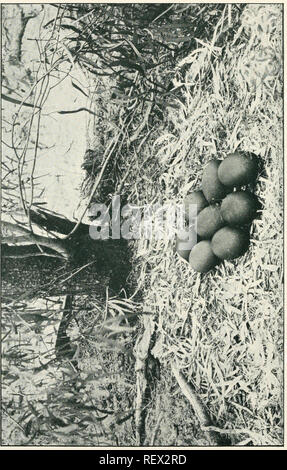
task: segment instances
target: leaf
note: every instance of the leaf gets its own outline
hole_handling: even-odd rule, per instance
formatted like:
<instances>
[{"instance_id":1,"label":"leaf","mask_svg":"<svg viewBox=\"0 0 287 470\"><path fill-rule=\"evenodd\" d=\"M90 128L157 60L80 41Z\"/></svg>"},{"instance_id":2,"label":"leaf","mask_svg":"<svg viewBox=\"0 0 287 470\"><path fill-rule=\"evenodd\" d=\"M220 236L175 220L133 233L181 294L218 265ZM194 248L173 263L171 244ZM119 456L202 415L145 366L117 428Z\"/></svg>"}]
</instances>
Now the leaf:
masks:
<instances>
[{"instance_id":1,"label":"leaf","mask_svg":"<svg viewBox=\"0 0 287 470\"><path fill-rule=\"evenodd\" d=\"M88 96L76 83L72 81L71 84L72 82L72 86L83 94L84 94L84 96L88 97Z\"/></svg>"},{"instance_id":2,"label":"leaf","mask_svg":"<svg viewBox=\"0 0 287 470\"><path fill-rule=\"evenodd\" d=\"M60 114L70 114L77 113L83 111L85 111L93 115L97 116L98 115L89 109L85 107L82 107L74 110L67 110L57 111L59 115Z\"/></svg>"},{"instance_id":3,"label":"leaf","mask_svg":"<svg viewBox=\"0 0 287 470\"><path fill-rule=\"evenodd\" d=\"M34 108L41 109L41 107L33 104L23 102L17 99L7 96L2 93L1 92L1 97L2 99L12 103L15 104L23 105L24 106Z\"/></svg>"},{"instance_id":4,"label":"leaf","mask_svg":"<svg viewBox=\"0 0 287 470\"><path fill-rule=\"evenodd\" d=\"M32 429L33 424L33 420L31 419L32 420L28 421L24 427L24 433L27 438L30 434Z\"/></svg>"}]
</instances>

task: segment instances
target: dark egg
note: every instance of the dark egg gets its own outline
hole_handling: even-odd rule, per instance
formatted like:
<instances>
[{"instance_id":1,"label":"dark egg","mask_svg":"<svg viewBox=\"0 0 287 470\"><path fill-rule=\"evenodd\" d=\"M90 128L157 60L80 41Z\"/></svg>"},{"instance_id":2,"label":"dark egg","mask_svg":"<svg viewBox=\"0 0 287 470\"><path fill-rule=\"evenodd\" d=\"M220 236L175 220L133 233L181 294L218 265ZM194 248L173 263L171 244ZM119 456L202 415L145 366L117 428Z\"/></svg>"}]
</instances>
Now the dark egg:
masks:
<instances>
[{"instance_id":1,"label":"dark egg","mask_svg":"<svg viewBox=\"0 0 287 470\"><path fill-rule=\"evenodd\" d=\"M189 258L189 263L192 268L196 271L202 273L207 272L213 268L220 262L213 252L211 246L211 242L208 240L202 240L194 246L190 253Z\"/></svg>"},{"instance_id":2,"label":"dark egg","mask_svg":"<svg viewBox=\"0 0 287 470\"><path fill-rule=\"evenodd\" d=\"M231 187L238 187L247 185L255 181L258 175L258 157L254 154L250 152L236 152L228 155L220 164L218 170L218 177L221 183L226 186Z\"/></svg>"},{"instance_id":3,"label":"dark egg","mask_svg":"<svg viewBox=\"0 0 287 470\"><path fill-rule=\"evenodd\" d=\"M220 206L214 204L207 207L202 210L199 214L197 218L197 225L196 230L199 236L204 239L208 239L212 237L216 231L217 231L226 224L225 223L221 215Z\"/></svg>"},{"instance_id":4,"label":"dark egg","mask_svg":"<svg viewBox=\"0 0 287 470\"><path fill-rule=\"evenodd\" d=\"M223 199L227 193L227 187L223 185L218 176L218 169L221 163L221 160L211 160L205 167L203 171L202 182L202 190L205 197L209 203L217 202Z\"/></svg>"},{"instance_id":5,"label":"dark egg","mask_svg":"<svg viewBox=\"0 0 287 470\"><path fill-rule=\"evenodd\" d=\"M246 191L238 191L230 194L226 196L222 202L221 207L221 215L228 225L244 225L250 223L254 218L258 209L258 201L256 197L252 194Z\"/></svg>"},{"instance_id":6,"label":"dark egg","mask_svg":"<svg viewBox=\"0 0 287 470\"><path fill-rule=\"evenodd\" d=\"M227 226L225 226L216 232L213 237L211 241L211 246L214 253L218 258L225 260L231 260L241 256L247 251L249 244L249 234L241 229Z\"/></svg>"}]
</instances>

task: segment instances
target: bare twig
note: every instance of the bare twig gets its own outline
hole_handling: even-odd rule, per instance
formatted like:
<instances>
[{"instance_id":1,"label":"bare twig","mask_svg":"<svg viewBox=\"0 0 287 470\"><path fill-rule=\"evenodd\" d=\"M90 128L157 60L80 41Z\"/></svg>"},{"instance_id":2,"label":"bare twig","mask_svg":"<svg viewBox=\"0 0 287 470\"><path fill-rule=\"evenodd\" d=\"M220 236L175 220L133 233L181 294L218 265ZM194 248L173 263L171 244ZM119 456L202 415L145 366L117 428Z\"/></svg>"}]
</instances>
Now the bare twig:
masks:
<instances>
[{"instance_id":1,"label":"bare twig","mask_svg":"<svg viewBox=\"0 0 287 470\"><path fill-rule=\"evenodd\" d=\"M174 4L173 4L165 10L152 21L152 23L156 22L158 19L164 15L173 8L174 8Z\"/></svg>"},{"instance_id":2,"label":"bare twig","mask_svg":"<svg viewBox=\"0 0 287 470\"><path fill-rule=\"evenodd\" d=\"M203 404L191 384L186 381L183 375L179 370L175 364L172 364L171 367L174 375L180 387L182 392L186 397L190 403L200 423L202 430L205 429L205 433L209 441L210 445L222 445L223 441L218 433L213 430L210 430L209 426L212 426L212 422Z\"/></svg>"},{"instance_id":3,"label":"bare twig","mask_svg":"<svg viewBox=\"0 0 287 470\"><path fill-rule=\"evenodd\" d=\"M94 261L87 263L86 265L82 266L74 272L71 274L66 278L61 281L60 280L60 284L62 284L76 275L81 271L90 265L94 263Z\"/></svg>"},{"instance_id":4,"label":"bare twig","mask_svg":"<svg viewBox=\"0 0 287 470\"><path fill-rule=\"evenodd\" d=\"M160 412L158 416L157 421L153 430L153 431L150 442L149 446L154 446L154 444L160 425L163 418L163 412Z\"/></svg>"}]
</instances>

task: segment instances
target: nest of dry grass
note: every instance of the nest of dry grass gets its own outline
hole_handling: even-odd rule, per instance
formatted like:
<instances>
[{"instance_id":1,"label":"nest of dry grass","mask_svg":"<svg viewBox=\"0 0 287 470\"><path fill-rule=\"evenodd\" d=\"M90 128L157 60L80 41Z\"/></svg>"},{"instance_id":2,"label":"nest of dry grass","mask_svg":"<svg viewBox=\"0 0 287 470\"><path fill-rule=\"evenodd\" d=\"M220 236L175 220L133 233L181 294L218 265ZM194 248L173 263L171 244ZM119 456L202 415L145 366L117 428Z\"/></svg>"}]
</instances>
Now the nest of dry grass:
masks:
<instances>
[{"instance_id":1,"label":"nest of dry grass","mask_svg":"<svg viewBox=\"0 0 287 470\"><path fill-rule=\"evenodd\" d=\"M134 257L138 266L138 284L143 293L144 308L153 312L157 331L157 340L152 352L160 361L167 376L170 372L169 363L175 361L186 377L195 387L214 421L231 439L233 445L280 445L282 441L282 400L283 380L282 361L283 335L283 258L283 159L281 6L277 5L249 5L241 19L241 25L231 41L218 47L216 31L212 43L202 44L178 64L178 83L181 87L181 98L165 109L165 118L160 128L156 130L135 164L130 191L130 201L141 206L156 201L162 203L181 202L187 193L199 185L204 164L215 156L220 158L237 149L251 151L260 156L264 168L254 190L263 205L261 217L253 222L250 249L244 256L234 262L226 262L207 274L197 274L174 253L174 243L167 239L140 240L134 244ZM228 20L228 8L218 23L217 34Z\"/></svg>"}]
</instances>

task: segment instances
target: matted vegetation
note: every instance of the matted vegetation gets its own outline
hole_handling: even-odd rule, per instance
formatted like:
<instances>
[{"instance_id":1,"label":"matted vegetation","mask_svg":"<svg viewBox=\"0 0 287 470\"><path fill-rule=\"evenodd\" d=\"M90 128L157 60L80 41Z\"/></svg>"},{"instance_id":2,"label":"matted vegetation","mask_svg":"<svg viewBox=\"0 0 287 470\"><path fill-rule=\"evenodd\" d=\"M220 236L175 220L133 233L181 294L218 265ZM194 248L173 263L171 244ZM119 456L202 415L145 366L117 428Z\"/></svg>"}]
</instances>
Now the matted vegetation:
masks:
<instances>
[{"instance_id":1,"label":"matted vegetation","mask_svg":"<svg viewBox=\"0 0 287 470\"><path fill-rule=\"evenodd\" d=\"M203 164L215 157L222 158L236 149L252 151L261 157L262 171L254 189L263 206L260 216L252 225L251 246L248 252L237 261L227 262L205 275L195 273L174 253L174 243L167 240L141 240L134 243L134 258L138 287L142 291L144 311L154 312L156 342L152 352L160 360L163 377L148 414L146 444L171 445L196 445L192 436L187 441L168 430L187 425L180 412L168 415L169 401L182 403L181 392L170 387L170 361L175 361L186 377L193 384L215 423L234 445L280 445L282 441L282 399L283 381L282 372L283 322L282 315L283 243L282 238L283 216L282 75L281 8L277 5L250 5L239 13L235 5L214 11L218 16L209 38L201 39L188 55L177 60L172 73L175 96L170 95L159 119L152 113L145 132L151 133L136 155L127 154L122 169L126 170L127 160L133 162L126 180L126 192L131 203L142 206L157 202L162 204L174 201L180 203L187 193L200 185ZM198 445L204 445L204 438L198 436ZM160 426L157 422L159 414L163 414ZM157 430L156 438L152 437L155 426Z\"/></svg>"},{"instance_id":2,"label":"matted vegetation","mask_svg":"<svg viewBox=\"0 0 287 470\"><path fill-rule=\"evenodd\" d=\"M173 244L139 242L138 253L142 262L140 281L145 291L145 305L156 314L158 337L155 352L168 371L170 361L175 360L186 376L195 386L214 419L222 429L226 429L233 444L270 445L280 444L282 420L281 408L282 392L282 278L283 274L282 213L282 91L279 70L281 44L280 39L280 16L278 7L274 7L267 13L268 7L249 6L242 19L242 27L235 39L219 49L215 43L193 53L190 58L190 66L185 75L182 92L183 100L177 112L168 109L165 128L153 145L154 166L148 170L151 183L140 191L140 203L148 203L151 197L166 202L173 199L181 200L190 189L197 187L204 163L213 157L222 156L237 149L252 151L261 156L265 170L259 178L255 190L263 205L261 217L253 223L251 247L247 254L235 262L228 262L206 275L196 274L174 254ZM272 53L265 62L265 71L259 71L254 57ZM157 174L157 179L152 179L152 173ZM253 13L253 22L247 23ZM268 75L268 69L276 70ZM263 16L267 22L261 24Z\"/></svg>"}]
</instances>

